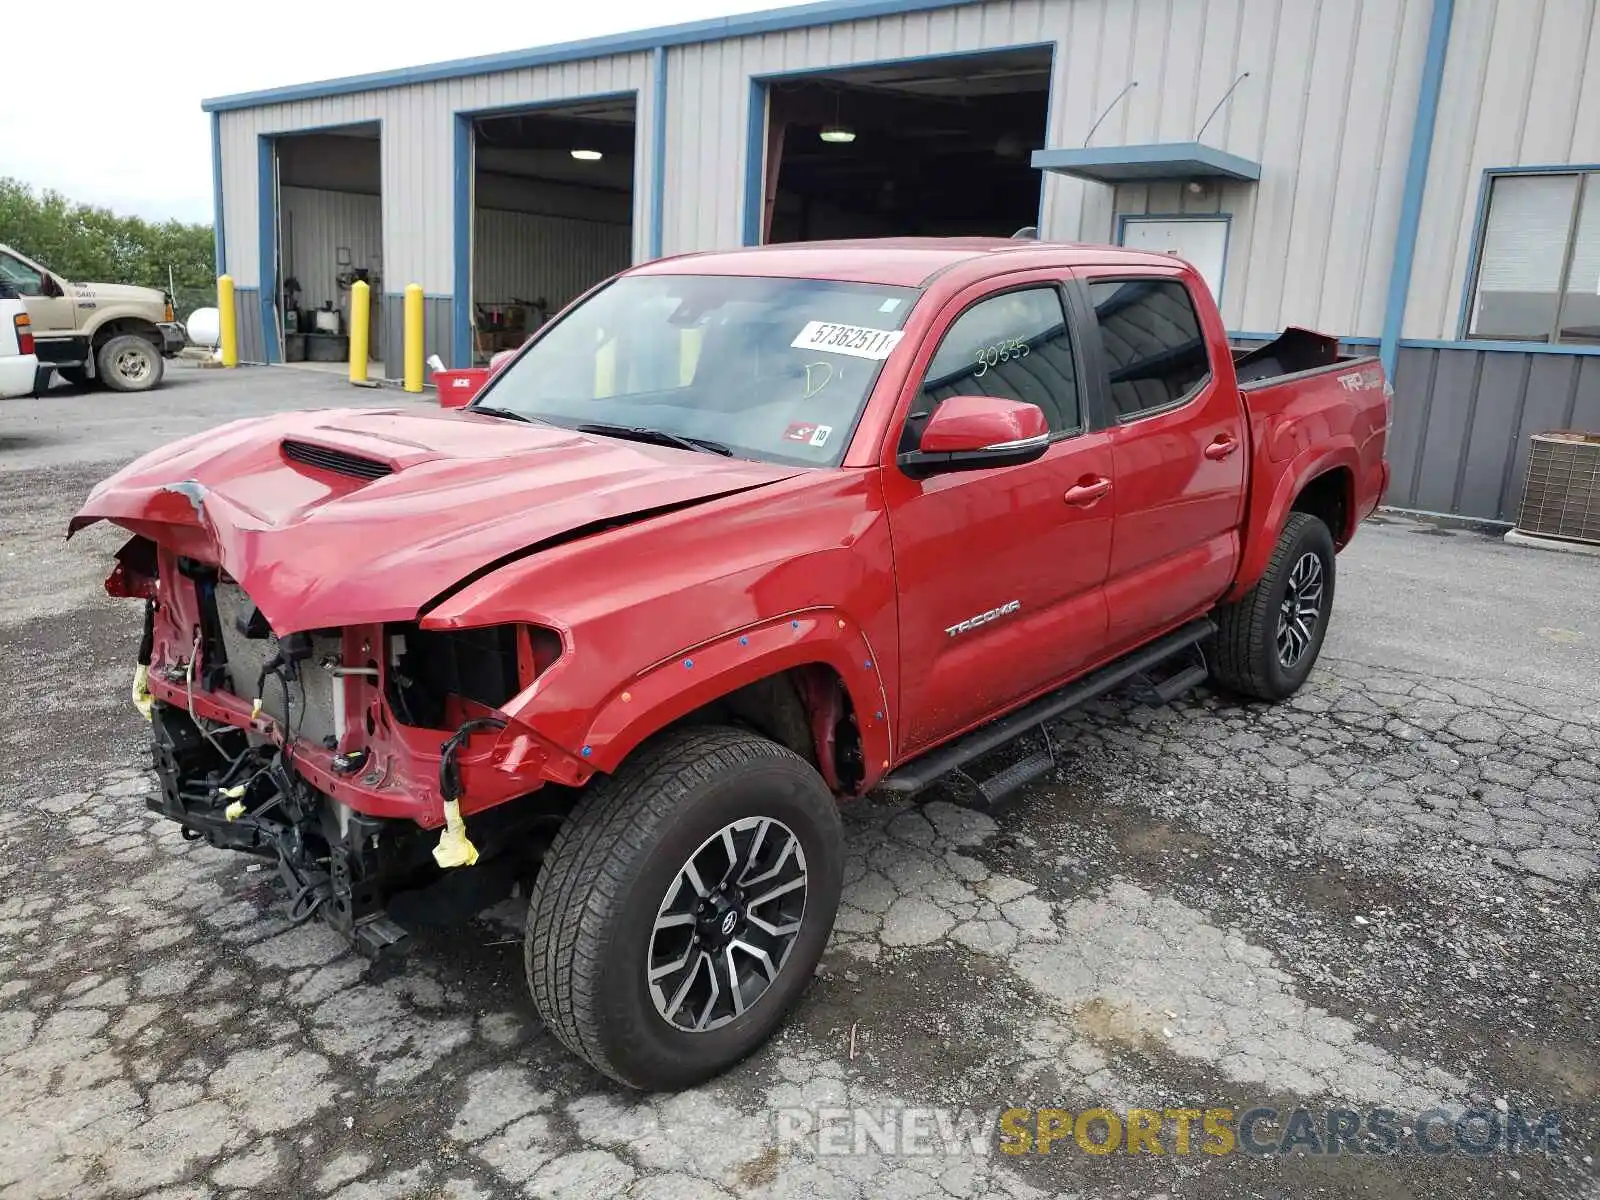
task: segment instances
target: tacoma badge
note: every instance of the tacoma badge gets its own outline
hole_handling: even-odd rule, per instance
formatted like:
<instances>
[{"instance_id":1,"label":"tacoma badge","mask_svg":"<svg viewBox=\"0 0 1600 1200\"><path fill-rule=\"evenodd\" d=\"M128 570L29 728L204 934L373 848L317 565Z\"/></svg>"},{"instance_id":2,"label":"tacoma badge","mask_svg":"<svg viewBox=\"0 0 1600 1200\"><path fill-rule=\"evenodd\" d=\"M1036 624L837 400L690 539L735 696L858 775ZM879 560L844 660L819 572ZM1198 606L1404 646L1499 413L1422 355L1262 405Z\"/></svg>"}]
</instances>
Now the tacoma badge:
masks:
<instances>
[{"instance_id":1,"label":"tacoma badge","mask_svg":"<svg viewBox=\"0 0 1600 1200\"><path fill-rule=\"evenodd\" d=\"M970 618L946 629L947 635L954 637L1000 618L1014 613L1020 609L1020 600L1013 600L1000 606Z\"/></svg>"}]
</instances>

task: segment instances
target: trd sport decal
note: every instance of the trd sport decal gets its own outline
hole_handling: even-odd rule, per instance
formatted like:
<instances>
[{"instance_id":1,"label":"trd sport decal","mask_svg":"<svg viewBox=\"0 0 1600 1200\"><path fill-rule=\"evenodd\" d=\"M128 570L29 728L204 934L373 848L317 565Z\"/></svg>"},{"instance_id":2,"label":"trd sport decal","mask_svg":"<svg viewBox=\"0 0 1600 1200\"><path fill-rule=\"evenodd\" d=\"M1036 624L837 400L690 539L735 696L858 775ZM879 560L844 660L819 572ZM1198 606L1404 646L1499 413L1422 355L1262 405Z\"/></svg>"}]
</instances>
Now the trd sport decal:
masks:
<instances>
[{"instance_id":1,"label":"trd sport decal","mask_svg":"<svg viewBox=\"0 0 1600 1200\"><path fill-rule=\"evenodd\" d=\"M947 636L953 637L1014 613L1020 609L1020 600L1013 600L1005 604L972 617L946 629Z\"/></svg>"}]
</instances>

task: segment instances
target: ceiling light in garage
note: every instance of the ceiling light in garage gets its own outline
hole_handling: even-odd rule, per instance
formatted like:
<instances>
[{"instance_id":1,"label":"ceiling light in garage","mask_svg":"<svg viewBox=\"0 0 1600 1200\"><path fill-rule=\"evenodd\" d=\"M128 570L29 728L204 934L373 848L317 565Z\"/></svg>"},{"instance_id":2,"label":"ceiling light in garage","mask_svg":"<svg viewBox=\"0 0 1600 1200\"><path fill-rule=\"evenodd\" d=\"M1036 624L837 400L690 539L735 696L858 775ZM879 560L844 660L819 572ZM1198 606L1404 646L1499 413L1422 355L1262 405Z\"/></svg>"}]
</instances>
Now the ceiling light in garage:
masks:
<instances>
[{"instance_id":1,"label":"ceiling light in garage","mask_svg":"<svg viewBox=\"0 0 1600 1200\"><path fill-rule=\"evenodd\" d=\"M820 133L820 138L823 142L833 144L846 144L851 143L857 138L854 130L844 126L832 125L823 128Z\"/></svg>"},{"instance_id":2,"label":"ceiling light in garage","mask_svg":"<svg viewBox=\"0 0 1600 1200\"><path fill-rule=\"evenodd\" d=\"M574 149L570 151L572 159L589 162L602 160L603 156L603 152L593 149Z\"/></svg>"}]
</instances>

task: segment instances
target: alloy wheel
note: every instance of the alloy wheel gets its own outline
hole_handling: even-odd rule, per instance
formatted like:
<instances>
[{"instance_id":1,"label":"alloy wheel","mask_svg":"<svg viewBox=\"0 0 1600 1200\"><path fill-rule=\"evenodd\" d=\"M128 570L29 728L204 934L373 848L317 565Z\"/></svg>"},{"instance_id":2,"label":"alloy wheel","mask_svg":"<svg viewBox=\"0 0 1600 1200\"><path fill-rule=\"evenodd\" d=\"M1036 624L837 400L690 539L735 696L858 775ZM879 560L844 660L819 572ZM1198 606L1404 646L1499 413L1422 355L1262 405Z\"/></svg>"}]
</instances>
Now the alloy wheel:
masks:
<instances>
[{"instance_id":1,"label":"alloy wheel","mask_svg":"<svg viewBox=\"0 0 1600 1200\"><path fill-rule=\"evenodd\" d=\"M800 932L805 910L808 878L804 853L796 834L778 819L752 816L729 824L703 842L678 871L660 904L648 944L646 970L650 994L659 1015L677 1029L692 1032L711 1031L739 1017L760 1000L778 976Z\"/></svg>"},{"instance_id":2,"label":"alloy wheel","mask_svg":"<svg viewBox=\"0 0 1600 1200\"><path fill-rule=\"evenodd\" d=\"M1276 645L1280 666L1291 670L1299 664L1311 647L1321 614L1324 594L1324 571L1321 557L1309 550L1297 560L1290 574L1287 591L1280 605L1276 633Z\"/></svg>"}]
</instances>

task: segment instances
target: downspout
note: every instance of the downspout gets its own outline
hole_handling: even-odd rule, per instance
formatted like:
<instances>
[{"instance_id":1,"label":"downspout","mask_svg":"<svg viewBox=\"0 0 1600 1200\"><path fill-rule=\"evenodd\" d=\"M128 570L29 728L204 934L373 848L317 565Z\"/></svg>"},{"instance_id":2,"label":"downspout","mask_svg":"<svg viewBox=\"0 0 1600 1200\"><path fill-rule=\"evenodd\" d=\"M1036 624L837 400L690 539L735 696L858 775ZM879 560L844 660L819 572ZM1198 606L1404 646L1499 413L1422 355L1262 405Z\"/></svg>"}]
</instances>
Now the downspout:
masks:
<instances>
[{"instance_id":1,"label":"downspout","mask_svg":"<svg viewBox=\"0 0 1600 1200\"><path fill-rule=\"evenodd\" d=\"M653 52L653 91L650 220L648 243L648 258L653 259L662 257L664 241L664 212L666 185L668 81L668 57L666 47L658 45Z\"/></svg>"},{"instance_id":2,"label":"downspout","mask_svg":"<svg viewBox=\"0 0 1600 1200\"><path fill-rule=\"evenodd\" d=\"M1380 345L1380 360L1391 383L1394 377L1415 258L1415 243L1420 225L1453 16L1454 0L1434 0L1431 22L1410 149Z\"/></svg>"},{"instance_id":3,"label":"downspout","mask_svg":"<svg viewBox=\"0 0 1600 1200\"><path fill-rule=\"evenodd\" d=\"M214 224L214 276L227 274L222 156L219 113L213 111L209 114L210 123L212 159Z\"/></svg>"}]
</instances>

